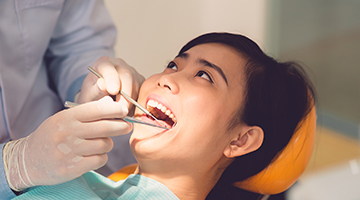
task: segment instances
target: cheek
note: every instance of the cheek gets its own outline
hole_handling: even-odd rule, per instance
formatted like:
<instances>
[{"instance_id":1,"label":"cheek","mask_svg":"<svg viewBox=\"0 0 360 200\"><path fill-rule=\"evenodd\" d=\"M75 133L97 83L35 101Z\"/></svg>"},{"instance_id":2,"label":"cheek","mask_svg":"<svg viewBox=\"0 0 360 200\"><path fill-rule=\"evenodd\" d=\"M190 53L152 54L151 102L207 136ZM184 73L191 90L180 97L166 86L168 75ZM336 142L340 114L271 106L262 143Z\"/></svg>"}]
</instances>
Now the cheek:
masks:
<instances>
[{"instance_id":1,"label":"cheek","mask_svg":"<svg viewBox=\"0 0 360 200\"><path fill-rule=\"evenodd\" d=\"M138 100L139 103L145 103L146 98L150 92L151 91L155 88L156 88L158 77L158 75L153 75L144 81L139 91L139 95Z\"/></svg>"},{"instance_id":2,"label":"cheek","mask_svg":"<svg viewBox=\"0 0 360 200\"><path fill-rule=\"evenodd\" d=\"M213 95L208 95L200 94L198 95L193 95L187 98L183 102L183 113L186 115L182 118L186 120L186 124L190 124L198 130L216 130L223 129L223 127L227 125L229 117L229 111L224 103L223 99Z\"/></svg>"},{"instance_id":3,"label":"cheek","mask_svg":"<svg viewBox=\"0 0 360 200\"><path fill-rule=\"evenodd\" d=\"M213 91L205 92L201 91L198 94L193 96L194 97L189 99L193 102L188 102L191 106L193 111L196 112L205 117L221 118L225 117L230 110L234 110L227 100L227 96L220 92L211 92Z\"/></svg>"},{"instance_id":4,"label":"cheek","mask_svg":"<svg viewBox=\"0 0 360 200\"><path fill-rule=\"evenodd\" d=\"M140 92L144 92L145 91L149 88L156 86L159 75L158 74L154 74L156 75L153 75L146 79L143 83L140 89Z\"/></svg>"}]
</instances>

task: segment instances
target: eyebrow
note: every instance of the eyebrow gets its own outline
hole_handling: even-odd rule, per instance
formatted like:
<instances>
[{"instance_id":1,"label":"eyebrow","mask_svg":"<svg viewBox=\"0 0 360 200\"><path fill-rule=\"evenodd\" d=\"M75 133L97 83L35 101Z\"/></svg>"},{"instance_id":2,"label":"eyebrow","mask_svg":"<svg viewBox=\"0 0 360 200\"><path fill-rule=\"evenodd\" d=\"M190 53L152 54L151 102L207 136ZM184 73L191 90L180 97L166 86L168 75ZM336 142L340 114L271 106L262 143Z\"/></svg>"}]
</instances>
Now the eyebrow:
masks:
<instances>
[{"instance_id":1,"label":"eyebrow","mask_svg":"<svg viewBox=\"0 0 360 200\"><path fill-rule=\"evenodd\" d=\"M227 85L228 85L228 82L226 77L222 69L216 65L204 59L199 59L198 62L203 65L211 68L216 70L222 77ZM182 58L186 60L189 56L189 54L187 53L182 53L178 55L177 54L176 58Z\"/></svg>"}]
</instances>

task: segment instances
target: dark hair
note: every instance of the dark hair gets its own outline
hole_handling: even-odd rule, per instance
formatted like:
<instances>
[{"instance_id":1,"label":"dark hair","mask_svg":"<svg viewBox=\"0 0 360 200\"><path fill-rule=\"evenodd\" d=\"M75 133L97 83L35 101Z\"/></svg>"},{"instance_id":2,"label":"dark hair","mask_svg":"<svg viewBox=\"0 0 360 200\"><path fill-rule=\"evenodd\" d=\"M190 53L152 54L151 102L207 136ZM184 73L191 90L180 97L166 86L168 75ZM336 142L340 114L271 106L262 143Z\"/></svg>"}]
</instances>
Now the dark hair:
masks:
<instances>
[{"instance_id":1,"label":"dark hair","mask_svg":"<svg viewBox=\"0 0 360 200\"><path fill-rule=\"evenodd\" d=\"M271 163L275 157L287 144L291 138L298 124L310 110L314 101L314 90L302 67L294 62L278 62L264 53L254 41L242 35L229 33L207 33L196 38L187 43L180 51L179 54L184 52L197 45L208 43L218 43L226 45L238 51L247 60L245 68L246 85L243 108L242 106L229 124L229 129L242 122L250 126L258 126L262 128L264 132L264 138L263 143L259 149L248 154L235 158L233 162L226 168L217 184L207 197L209 199L228 199L235 195L237 188L231 185L235 182L244 180L258 173Z\"/></svg>"}]
</instances>

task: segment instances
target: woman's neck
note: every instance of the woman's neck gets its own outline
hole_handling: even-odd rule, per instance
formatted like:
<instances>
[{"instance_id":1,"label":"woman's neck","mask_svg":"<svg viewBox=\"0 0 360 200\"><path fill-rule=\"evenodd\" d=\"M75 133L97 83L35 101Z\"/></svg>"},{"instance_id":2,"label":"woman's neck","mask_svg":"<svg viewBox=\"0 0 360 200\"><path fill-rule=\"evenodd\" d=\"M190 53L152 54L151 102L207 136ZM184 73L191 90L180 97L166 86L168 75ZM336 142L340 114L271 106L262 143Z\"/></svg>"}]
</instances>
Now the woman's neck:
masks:
<instances>
[{"instance_id":1,"label":"woman's neck","mask_svg":"<svg viewBox=\"0 0 360 200\"><path fill-rule=\"evenodd\" d=\"M163 184L170 190L180 199L184 199L188 200L195 199L205 199L208 194L217 182L211 179L212 176L201 176L185 175L167 176L154 174L140 173L142 175L155 180Z\"/></svg>"},{"instance_id":2,"label":"woman's neck","mask_svg":"<svg viewBox=\"0 0 360 200\"><path fill-rule=\"evenodd\" d=\"M147 162L145 167L140 166L136 172L137 173L147 177L155 180L163 184L170 190L180 199L192 200L193 199L205 199L216 183L219 179L223 171L219 171L219 166L217 165L211 168L207 169L205 167L196 169L190 167L186 169L183 167L168 167L164 168L163 165L149 166Z\"/></svg>"}]
</instances>

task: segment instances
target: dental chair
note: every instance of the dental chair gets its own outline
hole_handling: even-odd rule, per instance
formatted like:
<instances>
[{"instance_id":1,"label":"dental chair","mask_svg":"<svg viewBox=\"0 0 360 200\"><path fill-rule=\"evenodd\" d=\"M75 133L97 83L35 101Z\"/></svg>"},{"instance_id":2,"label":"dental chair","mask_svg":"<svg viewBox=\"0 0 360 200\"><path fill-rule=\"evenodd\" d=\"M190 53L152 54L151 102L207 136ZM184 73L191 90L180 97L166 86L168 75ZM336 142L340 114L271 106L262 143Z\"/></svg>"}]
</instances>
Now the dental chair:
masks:
<instances>
[{"instance_id":1,"label":"dental chair","mask_svg":"<svg viewBox=\"0 0 360 200\"><path fill-rule=\"evenodd\" d=\"M316 124L316 116L315 105L313 107L307 116L299 123L295 133L285 148L276 157L273 162L269 164L266 168L257 174L243 181L234 183L235 186L248 191L256 193L263 194L261 200L267 200L271 195L283 192L292 186L299 178L306 168L311 156L314 144ZM115 181L123 180L127 178L127 176L135 171L137 164L133 164L123 168L109 176L108 178Z\"/></svg>"}]
</instances>

